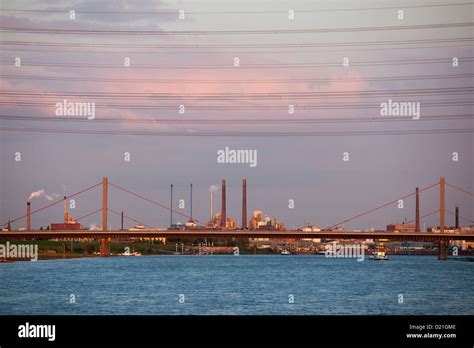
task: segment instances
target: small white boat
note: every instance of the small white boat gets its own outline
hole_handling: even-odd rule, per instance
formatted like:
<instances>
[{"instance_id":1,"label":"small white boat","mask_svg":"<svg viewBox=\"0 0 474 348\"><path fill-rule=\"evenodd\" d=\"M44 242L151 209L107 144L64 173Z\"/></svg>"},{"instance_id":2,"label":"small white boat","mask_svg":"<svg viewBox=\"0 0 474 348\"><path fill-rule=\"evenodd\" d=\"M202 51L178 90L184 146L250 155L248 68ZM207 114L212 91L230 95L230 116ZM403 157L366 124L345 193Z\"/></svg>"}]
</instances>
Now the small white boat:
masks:
<instances>
[{"instance_id":1,"label":"small white boat","mask_svg":"<svg viewBox=\"0 0 474 348\"><path fill-rule=\"evenodd\" d=\"M282 250L281 253L281 255L290 255L290 252L287 250Z\"/></svg>"}]
</instances>

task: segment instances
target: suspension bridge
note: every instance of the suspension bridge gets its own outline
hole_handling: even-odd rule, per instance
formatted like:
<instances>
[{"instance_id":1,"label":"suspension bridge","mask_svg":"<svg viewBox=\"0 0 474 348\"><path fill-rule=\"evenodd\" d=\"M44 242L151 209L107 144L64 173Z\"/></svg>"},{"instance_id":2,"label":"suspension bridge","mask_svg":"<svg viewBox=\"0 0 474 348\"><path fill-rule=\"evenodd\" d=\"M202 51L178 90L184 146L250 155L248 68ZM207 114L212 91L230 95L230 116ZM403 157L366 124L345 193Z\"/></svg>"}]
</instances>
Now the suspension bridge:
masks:
<instances>
[{"instance_id":1,"label":"suspension bridge","mask_svg":"<svg viewBox=\"0 0 474 348\"><path fill-rule=\"evenodd\" d=\"M470 226L474 221L458 214L445 209L445 188L448 187L458 192L473 197L474 193L447 182L442 176L439 181L422 188L418 188L414 191L338 222L318 231L260 229L256 230L240 229L230 229L223 226L216 228L212 228L206 223L162 203L113 183L105 176L102 181L79 191L34 210L27 203L27 213L10 220L1 225L0 239L62 239L87 238L100 240L100 256L109 256L109 244L112 239L125 238L222 238L230 239L235 238L303 239L328 239L355 240L378 239L412 241L428 241L437 242L439 246L438 256L439 260L445 260L447 256L446 248L450 240L474 241L474 235L472 227L466 230L459 227L459 218L468 221ZM31 225L31 216L60 203L102 186L102 207L73 220L79 222L101 212L102 216L101 230L32 230ZM186 228L157 228L110 208L108 204L108 193L109 187L123 192L143 201L184 217L197 223L196 227ZM416 218L410 222L416 222L415 232L361 231L344 230L340 227L350 222L389 206L412 196L416 196ZM439 186L439 209L422 214L420 214L419 194ZM434 232L420 232L420 219L439 213L439 230ZM122 222L122 228L118 230L112 230L108 228L108 212L121 216ZM456 215L456 228L452 231L446 231L445 220L445 213ZM124 230L123 225L124 218L143 225L147 229L139 230ZM12 231L11 224L26 218L26 230Z\"/></svg>"}]
</instances>

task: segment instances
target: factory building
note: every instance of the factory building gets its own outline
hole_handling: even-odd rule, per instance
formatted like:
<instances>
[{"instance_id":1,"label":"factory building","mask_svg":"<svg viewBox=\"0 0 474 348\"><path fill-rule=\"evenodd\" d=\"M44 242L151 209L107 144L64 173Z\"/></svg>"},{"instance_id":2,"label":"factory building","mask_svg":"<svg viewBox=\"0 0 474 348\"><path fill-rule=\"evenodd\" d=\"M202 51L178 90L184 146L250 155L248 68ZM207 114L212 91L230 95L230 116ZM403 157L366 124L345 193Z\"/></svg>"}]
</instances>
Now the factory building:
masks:
<instances>
[{"instance_id":1,"label":"factory building","mask_svg":"<svg viewBox=\"0 0 474 348\"><path fill-rule=\"evenodd\" d=\"M85 228L80 224L81 223L75 221L73 217L69 214L67 204L67 198L68 197L64 196L64 206L63 210L64 218L64 222L62 223L52 223L51 226L51 230L56 231L61 230L65 231L70 230L81 230Z\"/></svg>"},{"instance_id":2,"label":"factory building","mask_svg":"<svg viewBox=\"0 0 474 348\"><path fill-rule=\"evenodd\" d=\"M250 229L253 230L285 230L285 226L281 223L280 224L274 216L272 219L267 215L264 215L262 211L258 210L252 212L252 217L249 223Z\"/></svg>"},{"instance_id":3,"label":"factory building","mask_svg":"<svg viewBox=\"0 0 474 348\"><path fill-rule=\"evenodd\" d=\"M404 224L391 224L387 225L387 232L396 232L409 233L413 232L413 234L416 230L416 225L414 224L408 224L402 223Z\"/></svg>"}]
</instances>

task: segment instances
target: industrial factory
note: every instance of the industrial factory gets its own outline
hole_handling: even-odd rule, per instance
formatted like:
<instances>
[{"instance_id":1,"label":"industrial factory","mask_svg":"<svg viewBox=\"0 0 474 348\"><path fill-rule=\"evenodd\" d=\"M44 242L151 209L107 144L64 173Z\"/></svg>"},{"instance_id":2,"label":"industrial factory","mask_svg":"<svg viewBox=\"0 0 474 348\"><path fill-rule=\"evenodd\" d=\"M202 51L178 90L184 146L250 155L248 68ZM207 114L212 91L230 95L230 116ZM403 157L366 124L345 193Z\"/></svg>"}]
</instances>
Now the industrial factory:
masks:
<instances>
[{"instance_id":1,"label":"industrial factory","mask_svg":"<svg viewBox=\"0 0 474 348\"><path fill-rule=\"evenodd\" d=\"M366 243L384 243L390 239L394 239L393 243L384 247L405 251L411 248L423 248L430 252L436 247L436 242L430 241L423 246L417 245L400 244L397 240L401 238L409 239L414 236L399 236L414 233L420 233L414 240L433 238L425 234L451 234L450 240L459 240L454 245L458 245L461 250L473 250L473 243L465 238L457 238L456 234L472 232L474 226L460 227L459 205L455 205L455 224L452 228L445 225L444 214L444 177L440 179L440 226L420 229L420 189L416 188L416 207L414 225L410 222L389 224L384 231L369 229L365 231L359 230L345 230L342 225L350 219L326 228L322 228L311 225L287 231L284 224L262 210L255 210L251 212L249 220L247 213L247 180L242 178L242 191L241 220L228 216L227 205L227 193L226 180L221 180L221 211L214 211L215 192L219 189L213 185L209 188L209 219L206 223L193 218L192 205L193 207L192 184L190 186L190 209L189 216L173 209L173 185L171 185L171 199L169 207L120 187L115 184L110 184L105 176L102 182L90 187L89 190L102 184L102 208L76 219L69 213L66 195L63 199L63 223L52 223L46 230L63 233L75 233L78 239L91 239L88 234L76 234L82 231L121 232L131 232L118 234L114 237L101 238L101 255L108 255L107 246L111 239L119 240L124 239L166 243L166 236L176 239L181 238L181 233L191 236L201 236L207 234L214 234L211 238L221 235L234 234L232 238L240 238L238 234L247 233L248 244L258 249L268 248L296 252L311 252L317 250L318 244L333 240L348 239L350 234L362 234ZM124 218L139 222L125 215L124 212L116 212L108 208L108 189L109 185L164 208L168 209L170 213L170 226L159 228L140 223L128 229L124 229ZM27 202L26 214L10 222L14 222L26 217L26 228L19 228L18 231L35 231L31 226L31 215L60 202L60 200L32 211L30 198ZM99 211L103 212L101 228L86 228L81 225L80 220ZM113 230L107 223L107 216L109 211L121 216L121 229ZM447 240L440 240L438 250L440 259L445 259ZM187 217L185 224L179 223L173 223L173 212ZM7 226L3 231L11 231L11 225L9 220ZM278 237L269 237L273 234L278 233ZM337 236L326 234L337 232ZM354 236L355 241L361 236ZM366 213L355 216L358 217Z\"/></svg>"},{"instance_id":2,"label":"industrial factory","mask_svg":"<svg viewBox=\"0 0 474 348\"><path fill-rule=\"evenodd\" d=\"M69 214L68 209L67 202L67 198L65 195L63 198L64 201L63 206L64 223L51 223L51 230L55 231L56 230L81 230L85 228L80 224L81 223L75 221L73 217Z\"/></svg>"},{"instance_id":3,"label":"industrial factory","mask_svg":"<svg viewBox=\"0 0 474 348\"><path fill-rule=\"evenodd\" d=\"M251 220L247 220L247 179L242 179L242 202L241 225L237 227L237 221L230 217L227 217L226 206L226 181L222 179L221 188L221 196L222 200L221 205L221 212L214 213L213 208L213 191L210 191L210 220L208 226L214 228L237 229L239 228L243 230L247 229L254 230L285 230L285 225L279 222L275 217L271 218L267 215L264 215L262 211L258 210L252 212Z\"/></svg>"},{"instance_id":4,"label":"industrial factory","mask_svg":"<svg viewBox=\"0 0 474 348\"><path fill-rule=\"evenodd\" d=\"M177 241L183 238L191 243L204 240L206 247L207 239L224 238L224 243L239 243L242 248L254 247L254 250L272 249L287 253L316 252L322 243L336 240L363 240L368 244L380 246L382 242L386 248L391 248L397 252L419 252L416 248L423 248L423 252L433 253L437 251L439 260L446 260L448 241L451 246L458 246L460 250L469 252L473 249L472 235L473 225L461 227L459 223L460 218L473 221L459 215L459 205L455 206L455 224L452 228L445 225L444 191L445 183L444 178L429 187L439 186L440 194L440 209L423 216L439 213L441 225L420 229L420 205L419 194L428 188L418 189L410 195L416 195L415 225L409 222L388 225L386 230L345 230L343 226L347 222L365 215L392 203L388 203L325 228L307 224L302 228L286 230L285 225L270 215L261 210L252 211L248 220L247 193L247 179L242 180L241 221L228 216L226 179L221 181L221 211L214 211L214 195L218 188L212 184L209 190L209 219L206 223L193 218L192 205L192 183L190 187L190 215L184 214L173 209L173 185L171 185L171 200L168 206L113 183L109 183L108 178L104 177L102 181L69 196L69 198L102 185L102 207L76 219L68 211L68 196L32 211L31 195L27 202L26 214L5 223L2 232L10 232L12 223L26 218L26 228L18 228L13 236L21 236L24 230L27 236L42 236L48 239L77 240L85 241L100 240L100 256L110 255L110 243L114 241L166 243L166 238ZM146 225L120 212L108 208L108 191L109 187L125 192L144 201L168 210L170 214L170 226L161 228ZM33 229L31 225L31 215L57 204L63 202L63 222L50 224L46 229ZM102 224L98 227L85 228L79 221L98 212L102 212ZM121 229L113 229L107 222L109 212L121 216ZM187 223L173 223L173 212L186 217ZM127 229L124 229L124 217L139 224ZM44 190L36 191L37 196L43 194L49 201L57 194L46 197ZM426 242L422 245L409 245L401 241Z\"/></svg>"},{"instance_id":5,"label":"industrial factory","mask_svg":"<svg viewBox=\"0 0 474 348\"><path fill-rule=\"evenodd\" d=\"M192 215L192 184L190 185L191 191L191 199L189 220L184 224L173 223L173 213L174 209L170 209L170 223L169 230L192 230L197 229L210 228L218 230L223 229L236 229L257 231L260 230L285 230L284 224L278 221L275 217L271 217L260 210L256 210L252 212L250 220L247 220L247 179L242 179L242 200L241 225L235 219L227 215L227 205L226 180L221 180L221 211L214 211L214 192L217 191L217 187L209 191L209 209L210 211L209 220L206 226L198 226ZM87 229L80 223L69 213L67 196L63 196L63 222L51 223L46 230L59 231L75 231ZM27 200L26 223L26 228L22 228L21 230L31 231L31 201ZM141 224L135 226L128 229L131 231L143 231L151 228ZM124 215L122 211L121 216L121 230L124 230ZM173 185L171 185L171 207L173 204ZM5 230L11 231L10 223Z\"/></svg>"}]
</instances>

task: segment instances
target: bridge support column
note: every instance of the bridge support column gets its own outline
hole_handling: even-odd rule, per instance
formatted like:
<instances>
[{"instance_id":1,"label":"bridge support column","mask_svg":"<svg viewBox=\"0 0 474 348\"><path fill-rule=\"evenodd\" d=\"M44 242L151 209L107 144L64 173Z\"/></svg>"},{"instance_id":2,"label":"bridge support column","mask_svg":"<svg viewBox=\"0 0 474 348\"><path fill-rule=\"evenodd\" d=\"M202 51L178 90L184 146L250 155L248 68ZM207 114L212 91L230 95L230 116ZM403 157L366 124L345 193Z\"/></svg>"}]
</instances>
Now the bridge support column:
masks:
<instances>
[{"instance_id":1,"label":"bridge support column","mask_svg":"<svg viewBox=\"0 0 474 348\"><path fill-rule=\"evenodd\" d=\"M243 179L242 182L242 229L246 229L247 227L247 184L246 179Z\"/></svg>"},{"instance_id":2,"label":"bridge support column","mask_svg":"<svg viewBox=\"0 0 474 348\"><path fill-rule=\"evenodd\" d=\"M419 193L419 189L420 188L416 187L416 223L415 232L420 232L420 202Z\"/></svg>"},{"instance_id":3,"label":"bridge support column","mask_svg":"<svg viewBox=\"0 0 474 348\"><path fill-rule=\"evenodd\" d=\"M104 177L102 182L103 194L102 221L102 229L104 232L107 231L108 227L108 220L107 222L108 214L108 178Z\"/></svg>"},{"instance_id":4,"label":"bridge support column","mask_svg":"<svg viewBox=\"0 0 474 348\"><path fill-rule=\"evenodd\" d=\"M439 242L438 259L439 260L446 260L447 258L447 241L443 240L440 240Z\"/></svg>"},{"instance_id":5,"label":"bridge support column","mask_svg":"<svg viewBox=\"0 0 474 348\"><path fill-rule=\"evenodd\" d=\"M110 242L110 238L108 237L104 238L101 238L100 241L100 255L101 257L105 257L110 256L109 246Z\"/></svg>"},{"instance_id":6,"label":"bridge support column","mask_svg":"<svg viewBox=\"0 0 474 348\"><path fill-rule=\"evenodd\" d=\"M440 216L439 219L440 225L439 230L440 228L440 233L444 233L445 229L445 181L444 177L441 177L439 187L440 185L440 207L439 212Z\"/></svg>"}]
</instances>

